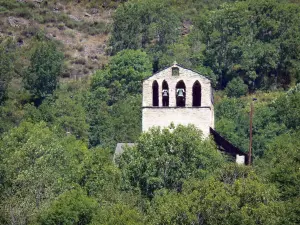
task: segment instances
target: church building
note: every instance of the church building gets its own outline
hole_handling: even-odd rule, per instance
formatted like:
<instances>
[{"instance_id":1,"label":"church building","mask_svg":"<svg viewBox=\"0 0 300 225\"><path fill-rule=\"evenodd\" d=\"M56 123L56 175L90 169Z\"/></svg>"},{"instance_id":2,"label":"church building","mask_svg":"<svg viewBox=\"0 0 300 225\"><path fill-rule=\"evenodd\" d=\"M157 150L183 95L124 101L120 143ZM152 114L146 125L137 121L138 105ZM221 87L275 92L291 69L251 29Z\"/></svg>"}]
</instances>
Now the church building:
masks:
<instances>
[{"instance_id":1,"label":"church building","mask_svg":"<svg viewBox=\"0 0 300 225\"><path fill-rule=\"evenodd\" d=\"M210 133L210 128L214 128L214 117L213 92L211 80L194 71L190 70L175 63L173 65L156 73L143 81L142 121L142 131L146 131L153 126L168 127L172 122L175 126L179 124L185 125L192 124L194 125L203 132L204 137L208 137Z\"/></svg>"},{"instance_id":2,"label":"church building","mask_svg":"<svg viewBox=\"0 0 300 225\"><path fill-rule=\"evenodd\" d=\"M238 164L244 164L248 161L247 154L243 152L228 141L217 132L214 129L214 109L213 90L211 80L196 72L190 69L185 68L175 63L173 65L158 72L143 81L142 119L142 131L145 132L151 128L156 126L162 127L168 127L172 123L176 126L180 124L185 125L192 124L203 132L203 137L206 138L210 135L213 137L219 150L233 157ZM118 143L115 152L115 156L121 154L124 150L124 146L134 146L134 143Z\"/></svg>"}]
</instances>

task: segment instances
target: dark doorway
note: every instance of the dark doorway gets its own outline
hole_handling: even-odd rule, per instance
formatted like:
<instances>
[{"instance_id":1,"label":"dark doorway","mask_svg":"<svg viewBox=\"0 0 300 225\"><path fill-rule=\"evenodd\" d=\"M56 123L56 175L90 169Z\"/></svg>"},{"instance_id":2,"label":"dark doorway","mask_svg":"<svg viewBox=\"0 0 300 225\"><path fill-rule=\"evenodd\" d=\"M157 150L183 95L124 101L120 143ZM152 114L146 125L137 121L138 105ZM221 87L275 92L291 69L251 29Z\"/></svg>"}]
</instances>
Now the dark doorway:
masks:
<instances>
[{"instance_id":1,"label":"dark doorway","mask_svg":"<svg viewBox=\"0 0 300 225\"><path fill-rule=\"evenodd\" d=\"M201 107L201 86L199 82L200 81L195 81L194 85L193 86L193 106L199 107L200 105Z\"/></svg>"},{"instance_id":2,"label":"dark doorway","mask_svg":"<svg viewBox=\"0 0 300 225\"><path fill-rule=\"evenodd\" d=\"M159 106L159 89L157 81L155 80L152 85L152 94L153 106Z\"/></svg>"},{"instance_id":3,"label":"dark doorway","mask_svg":"<svg viewBox=\"0 0 300 225\"><path fill-rule=\"evenodd\" d=\"M162 84L162 96L163 106L169 106L169 90L168 83L164 80Z\"/></svg>"},{"instance_id":4,"label":"dark doorway","mask_svg":"<svg viewBox=\"0 0 300 225\"><path fill-rule=\"evenodd\" d=\"M184 83L182 80L178 82L176 86L176 106L179 107L185 107L186 103L185 105L186 99L186 88Z\"/></svg>"}]
</instances>

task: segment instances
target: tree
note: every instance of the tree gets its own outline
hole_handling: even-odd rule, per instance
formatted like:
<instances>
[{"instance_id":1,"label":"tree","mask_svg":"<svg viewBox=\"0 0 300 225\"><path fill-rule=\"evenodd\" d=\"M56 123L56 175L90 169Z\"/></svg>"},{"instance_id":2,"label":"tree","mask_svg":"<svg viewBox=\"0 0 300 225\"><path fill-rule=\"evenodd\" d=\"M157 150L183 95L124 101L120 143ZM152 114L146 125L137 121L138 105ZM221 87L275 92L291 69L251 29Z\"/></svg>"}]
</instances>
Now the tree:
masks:
<instances>
[{"instance_id":1,"label":"tree","mask_svg":"<svg viewBox=\"0 0 300 225\"><path fill-rule=\"evenodd\" d=\"M219 88L223 88L233 77L241 77L251 90L258 88L263 88L267 89L280 87L284 87L295 82L299 76L298 72L300 52L296 44L300 39L300 33L298 28L299 18L299 5L284 1L268 0L266 1L252 0L240 1L230 4L223 4L218 10L210 12L208 17L202 17L197 26L203 33L203 41L206 45L205 54L205 64L211 67L213 71L219 78Z\"/></svg>"},{"instance_id":2,"label":"tree","mask_svg":"<svg viewBox=\"0 0 300 225\"><path fill-rule=\"evenodd\" d=\"M142 80L151 75L152 71L152 65L150 60L146 53L140 50L123 50L113 57L112 58L106 70L101 70L97 71L93 77L91 87L92 91L96 93L99 92L101 99L106 101L110 106L118 100L125 98L127 94L137 94L141 93L142 87Z\"/></svg>"},{"instance_id":3,"label":"tree","mask_svg":"<svg viewBox=\"0 0 300 225\"><path fill-rule=\"evenodd\" d=\"M77 90L75 91L68 91L67 88L61 88L54 91L53 95L46 98L43 102L38 108L30 104L25 105L25 113L24 118L28 121L38 122L43 121L47 122L49 127L54 127L64 136L65 134L74 135L77 139L86 140L86 142L88 138L88 134L89 126L87 122L87 117L85 109L85 94Z\"/></svg>"},{"instance_id":4,"label":"tree","mask_svg":"<svg viewBox=\"0 0 300 225\"><path fill-rule=\"evenodd\" d=\"M141 100L142 80L152 74L152 66L149 58L146 53L140 50L123 50L113 57L105 70L100 70L93 76L91 86L91 92L88 99L87 105L90 128L89 137L90 145L95 146L101 144L112 146L121 141L130 142L134 141L139 134L141 129L141 120L140 122L141 114Z\"/></svg>"},{"instance_id":5,"label":"tree","mask_svg":"<svg viewBox=\"0 0 300 225\"><path fill-rule=\"evenodd\" d=\"M131 225L141 225L145 224L145 220L143 215L136 207L128 205L122 202L114 204L112 204L103 206L96 216L94 218L91 224L92 225L122 225L126 224Z\"/></svg>"},{"instance_id":6,"label":"tree","mask_svg":"<svg viewBox=\"0 0 300 225\"><path fill-rule=\"evenodd\" d=\"M249 147L249 110L250 108L249 103L251 99L224 98L224 99L215 105L216 117L216 129L221 135L225 137L233 144L245 152L247 152ZM255 104L255 111L253 119L253 156L257 158L262 156L268 144L276 137L281 134L285 133L287 131L287 127L278 120L278 114L273 106L273 103L267 103L260 101Z\"/></svg>"},{"instance_id":7,"label":"tree","mask_svg":"<svg viewBox=\"0 0 300 225\"><path fill-rule=\"evenodd\" d=\"M226 93L228 97L240 97L246 95L248 91L248 88L246 84L244 84L243 80L239 77L232 79L227 85L225 89L225 93Z\"/></svg>"},{"instance_id":8,"label":"tree","mask_svg":"<svg viewBox=\"0 0 300 225\"><path fill-rule=\"evenodd\" d=\"M51 42L47 42L43 41L43 42L37 44L37 46L30 60L30 65L27 70L25 74L24 79L25 88L29 90L36 98L43 98L47 96L47 95L51 95L57 86L58 78L61 73L63 62L63 54L57 50L56 46Z\"/></svg>"},{"instance_id":9,"label":"tree","mask_svg":"<svg viewBox=\"0 0 300 225\"><path fill-rule=\"evenodd\" d=\"M300 125L300 92L299 88L300 86L299 84L294 88L290 89L287 93L283 94L279 97L276 100L273 104L274 109L275 107L278 123L284 122L283 123L290 129L299 129Z\"/></svg>"},{"instance_id":10,"label":"tree","mask_svg":"<svg viewBox=\"0 0 300 225\"><path fill-rule=\"evenodd\" d=\"M90 224L97 211L99 207L95 199L87 196L85 192L82 189L78 188L66 192L60 195L57 200L56 200L47 208L39 215L37 224L44 225L54 225L58 224L71 225L75 224L86 225Z\"/></svg>"},{"instance_id":11,"label":"tree","mask_svg":"<svg viewBox=\"0 0 300 225\"><path fill-rule=\"evenodd\" d=\"M123 142L127 143L134 142L139 136L141 132L141 119L142 115L141 108L141 95L134 95L120 100L113 105L109 107L101 105L101 112L97 112L96 116L93 120L91 130L94 130L90 134L90 141L94 143L94 141L99 141L106 146L114 148L118 142Z\"/></svg>"},{"instance_id":12,"label":"tree","mask_svg":"<svg viewBox=\"0 0 300 225\"><path fill-rule=\"evenodd\" d=\"M244 177L237 177L229 183L219 181L220 177L210 178L202 180L194 179L190 179L185 182L181 193L177 193L173 191L158 192L151 203L150 216L149 216L151 223L158 224L206 224L210 225L217 224L254 224L281 224L281 216L283 216L284 209L282 204L278 203L278 193L272 184L264 183L254 174L254 171L248 171ZM245 171L244 167L237 167L235 170Z\"/></svg>"},{"instance_id":13,"label":"tree","mask_svg":"<svg viewBox=\"0 0 300 225\"><path fill-rule=\"evenodd\" d=\"M14 56L12 52L12 50L9 46L11 44L9 40L7 44L7 42L0 43L0 103L2 102L6 95L6 91L8 86L8 84L12 77L14 70L13 72L14 67L13 63L14 59Z\"/></svg>"},{"instance_id":14,"label":"tree","mask_svg":"<svg viewBox=\"0 0 300 225\"><path fill-rule=\"evenodd\" d=\"M137 49L150 47L154 43L160 48L164 48L167 44L174 43L179 36L179 18L175 11L170 8L168 1L164 2L156 0L138 1L133 0L125 3L119 6L115 13L110 44L112 47L112 53L115 54L120 51L126 49Z\"/></svg>"},{"instance_id":15,"label":"tree","mask_svg":"<svg viewBox=\"0 0 300 225\"><path fill-rule=\"evenodd\" d=\"M201 131L197 130L194 126L190 125L187 127L180 125L171 131L166 128L164 129L154 128L148 132L141 135L137 142L136 146L128 149L122 154L118 160L118 164L122 172L122 181L121 185L124 190L140 190L143 195L152 198L155 191L164 188L180 191L184 180L194 176L199 179L203 179L222 164L224 160L220 152L216 148L211 140L203 140Z\"/></svg>"},{"instance_id":16,"label":"tree","mask_svg":"<svg viewBox=\"0 0 300 225\"><path fill-rule=\"evenodd\" d=\"M120 172L116 166L113 162L110 152L108 149L97 148L93 148L89 150L89 151L84 160L82 168L82 177L80 181L80 185L86 190L88 196L93 197L101 204L108 202L115 202L119 195L118 190L119 192L120 178Z\"/></svg>"},{"instance_id":17,"label":"tree","mask_svg":"<svg viewBox=\"0 0 300 225\"><path fill-rule=\"evenodd\" d=\"M260 168L265 174L265 175L269 180L277 185L281 192L282 198L285 200L295 197L300 197L300 178L299 167L300 163L298 159L300 155L299 146L299 137L298 139L299 132L292 134L284 134L274 139L267 150L265 155L260 162Z\"/></svg>"},{"instance_id":18,"label":"tree","mask_svg":"<svg viewBox=\"0 0 300 225\"><path fill-rule=\"evenodd\" d=\"M300 187L300 175L299 171L300 165L299 157L300 159L299 142L299 131L291 134L284 134L279 136L270 143L268 148L263 158L259 162L257 168L258 172L269 181L275 184L280 191L280 196L284 203L286 207L286 212L285 219L283 220L285 224L298 224L300 221L299 213Z\"/></svg>"},{"instance_id":19,"label":"tree","mask_svg":"<svg viewBox=\"0 0 300 225\"><path fill-rule=\"evenodd\" d=\"M12 129L4 136L0 143L0 168L2 179L4 189L0 196L1 200L0 209L5 209L4 214L9 223L14 223L23 224L30 219L34 218L38 210L42 209L49 202L65 190L71 187L80 180L80 173L78 173L83 158L87 151L87 147L82 142L78 141L72 136L61 138L49 129L44 122L36 124L23 122L20 126Z\"/></svg>"}]
</instances>

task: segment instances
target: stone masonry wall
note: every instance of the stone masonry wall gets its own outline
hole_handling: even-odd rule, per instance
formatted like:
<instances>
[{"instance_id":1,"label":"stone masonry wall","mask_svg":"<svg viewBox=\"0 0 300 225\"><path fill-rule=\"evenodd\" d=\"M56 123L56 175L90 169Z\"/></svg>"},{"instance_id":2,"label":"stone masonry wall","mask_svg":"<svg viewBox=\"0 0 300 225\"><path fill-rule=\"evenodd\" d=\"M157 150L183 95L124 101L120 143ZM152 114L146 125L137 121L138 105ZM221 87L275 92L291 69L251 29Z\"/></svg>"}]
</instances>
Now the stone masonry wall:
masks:
<instances>
[{"instance_id":1,"label":"stone masonry wall","mask_svg":"<svg viewBox=\"0 0 300 225\"><path fill-rule=\"evenodd\" d=\"M178 66L179 70L179 76L172 76L172 66L154 75L143 82L143 107L148 107L152 106L152 85L155 80L158 82L159 88L159 106L162 106L162 84L164 80L168 83L169 89L169 107L176 107L176 85L180 80L184 81L186 88L186 107L192 107L192 96L193 84L198 80L201 85L201 91L202 95L201 100L201 106L207 106L212 107L212 91L211 84L210 80L190 70Z\"/></svg>"},{"instance_id":2,"label":"stone masonry wall","mask_svg":"<svg viewBox=\"0 0 300 225\"><path fill-rule=\"evenodd\" d=\"M160 107L162 108L156 107L150 107L148 108L143 108L143 117L142 122L143 128L142 126L143 131L147 131L150 128L154 126L167 127L173 122L175 126L180 124L184 125L193 124L199 129L203 131L204 137L209 137L209 127L213 126L212 121L213 123L211 114L212 112L210 108L176 108Z\"/></svg>"},{"instance_id":3,"label":"stone masonry wall","mask_svg":"<svg viewBox=\"0 0 300 225\"><path fill-rule=\"evenodd\" d=\"M181 124L185 125L192 124L203 131L204 137L208 137L209 133L209 127L214 128L214 109L212 95L211 81L203 76L188 69L183 68L174 63L173 67L179 67L179 76L172 76L172 67L167 68L147 79L143 83L143 95L142 128L144 132L153 126L168 127L172 122L176 125ZM176 84L181 80L185 83L186 89L186 107L176 107ZM201 88L201 107L192 107L193 97L192 92L195 81L199 81ZM164 80L168 83L169 91L169 107L162 107L162 84ZM152 85L154 81L157 81L159 86L159 106L153 107L152 102L153 95L152 92Z\"/></svg>"}]
</instances>

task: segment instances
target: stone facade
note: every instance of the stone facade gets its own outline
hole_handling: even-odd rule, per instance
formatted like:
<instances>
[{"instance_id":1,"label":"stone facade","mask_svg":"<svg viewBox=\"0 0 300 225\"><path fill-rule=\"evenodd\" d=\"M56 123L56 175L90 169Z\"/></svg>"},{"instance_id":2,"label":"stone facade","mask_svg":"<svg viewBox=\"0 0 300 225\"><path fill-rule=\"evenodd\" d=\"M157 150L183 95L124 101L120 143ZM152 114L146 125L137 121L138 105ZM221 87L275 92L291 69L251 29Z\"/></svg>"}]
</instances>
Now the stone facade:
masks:
<instances>
[{"instance_id":1,"label":"stone facade","mask_svg":"<svg viewBox=\"0 0 300 225\"><path fill-rule=\"evenodd\" d=\"M188 69L184 68L177 64L176 64L163 70L143 81L143 100L142 104L143 108L142 113L143 118L142 123L143 131L146 131L153 126L168 127L173 121L174 125L183 124L183 125L192 124L202 130L205 137L208 137L209 133L209 127L214 128L214 117L213 96L213 92L210 80L200 74ZM176 104L176 86L179 81L183 81L185 86L185 107L178 107ZM201 90L201 102L200 106L193 106L193 87L196 81L200 82ZM164 81L167 82L169 91L169 106L163 106L162 85ZM153 84L156 80L158 84L158 106L153 106ZM174 72L174 68L178 70L179 68L179 73L175 75Z\"/></svg>"}]
</instances>

